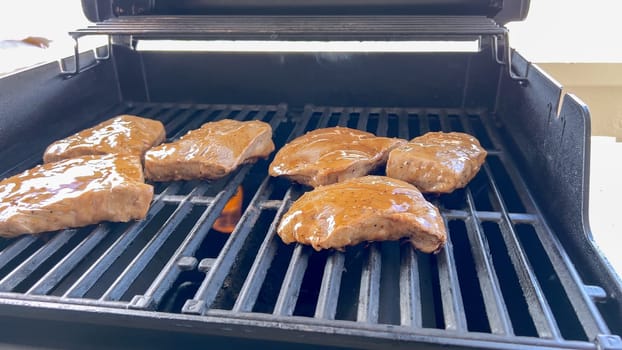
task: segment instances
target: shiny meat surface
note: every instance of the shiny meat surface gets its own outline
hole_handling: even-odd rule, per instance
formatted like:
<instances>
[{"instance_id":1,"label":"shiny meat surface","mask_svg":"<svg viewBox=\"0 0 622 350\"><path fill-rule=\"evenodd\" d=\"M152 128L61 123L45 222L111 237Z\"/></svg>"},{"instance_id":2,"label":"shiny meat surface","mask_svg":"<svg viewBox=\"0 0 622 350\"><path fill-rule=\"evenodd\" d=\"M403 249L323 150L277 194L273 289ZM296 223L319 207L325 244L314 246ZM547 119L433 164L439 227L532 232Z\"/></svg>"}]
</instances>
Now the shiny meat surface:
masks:
<instances>
[{"instance_id":1,"label":"shiny meat surface","mask_svg":"<svg viewBox=\"0 0 622 350\"><path fill-rule=\"evenodd\" d=\"M293 181L313 187L330 184L367 175L375 169L385 164L390 150L406 142L405 140L395 138L377 137L370 133L343 127L332 127L330 128L317 129L295 139L279 150L270 166L269 172L271 176L283 176Z\"/></svg>"},{"instance_id":2,"label":"shiny meat surface","mask_svg":"<svg viewBox=\"0 0 622 350\"><path fill-rule=\"evenodd\" d=\"M126 222L132 219L143 219L147 213L153 194L153 187L144 183L140 157L123 155L90 155L41 165L9 178L0 181L0 236L11 237L28 233L38 233L66 228L79 227L104 221Z\"/></svg>"},{"instance_id":3,"label":"shiny meat surface","mask_svg":"<svg viewBox=\"0 0 622 350\"><path fill-rule=\"evenodd\" d=\"M148 149L163 142L165 138L165 130L163 125L160 121L129 115L121 115L53 143L44 151L43 160L47 163L87 155L118 154L127 154L142 157Z\"/></svg>"},{"instance_id":4,"label":"shiny meat surface","mask_svg":"<svg viewBox=\"0 0 622 350\"><path fill-rule=\"evenodd\" d=\"M280 221L277 232L285 243L297 242L310 245L316 250L333 248L340 249L366 241L396 240L404 237L408 238L415 248L427 253L438 251L446 242L446 231L443 220L437 208L426 200L416 187L402 181L381 176L365 176L330 185L321 186L305 194L298 199Z\"/></svg>"},{"instance_id":5,"label":"shiny meat surface","mask_svg":"<svg viewBox=\"0 0 622 350\"><path fill-rule=\"evenodd\" d=\"M386 168L387 176L409 182L425 193L449 193L457 189L465 187L475 176L484 162L487 153L480 145L479 141L474 137L465 133L453 132L448 133L440 132L429 132L395 149L390 153Z\"/></svg>"},{"instance_id":6,"label":"shiny meat surface","mask_svg":"<svg viewBox=\"0 0 622 350\"><path fill-rule=\"evenodd\" d=\"M267 158L275 147L272 138L272 130L270 125L261 121L249 121L243 122L226 119L218 121L205 123L198 129L189 132L178 140L152 148L145 155L145 174L147 178L156 181L188 180L197 179L217 179L225 176L238 168L241 164L254 162L259 158Z\"/></svg>"}]
</instances>

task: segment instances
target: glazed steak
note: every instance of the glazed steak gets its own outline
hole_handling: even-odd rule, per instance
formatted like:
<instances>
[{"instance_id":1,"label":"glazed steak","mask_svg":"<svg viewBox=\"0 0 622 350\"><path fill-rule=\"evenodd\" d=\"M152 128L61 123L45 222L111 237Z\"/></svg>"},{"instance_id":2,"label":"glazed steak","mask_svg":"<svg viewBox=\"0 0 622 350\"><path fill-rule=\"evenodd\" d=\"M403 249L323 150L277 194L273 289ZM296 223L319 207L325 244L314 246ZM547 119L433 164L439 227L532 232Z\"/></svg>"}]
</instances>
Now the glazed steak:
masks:
<instances>
[{"instance_id":1,"label":"glazed steak","mask_svg":"<svg viewBox=\"0 0 622 350\"><path fill-rule=\"evenodd\" d=\"M42 158L46 163L88 155L117 154L127 154L142 157L148 149L163 142L165 138L165 130L163 124L158 121L131 115L121 115L79 132L64 139L59 140L51 144L46 150Z\"/></svg>"},{"instance_id":2,"label":"glazed steak","mask_svg":"<svg viewBox=\"0 0 622 350\"><path fill-rule=\"evenodd\" d=\"M448 133L440 132L430 132L416 138L392 151L387 162L386 171L387 176L405 181L414 185L424 193L449 193L457 189L465 187L475 176L484 162L487 153L481 146L478 140L474 137L465 133L453 132Z\"/></svg>"},{"instance_id":3,"label":"glazed steak","mask_svg":"<svg viewBox=\"0 0 622 350\"><path fill-rule=\"evenodd\" d=\"M152 148L145 154L145 174L148 179L156 181L190 180L195 179L215 179L222 178L236 169L242 164L254 162L259 158L267 158L275 147L272 138L272 130L270 125L261 121L249 121L243 122L226 119L215 122L207 122L198 129L189 132L178 140Z\"/></svg>"},{"instance_id":4,"label":"glazed steak","mask_svg":"<svg viewBox=\"0 0 622 350\"><path fill-rule=\"evenodd\" d=\"M295 139L279 150L270 166L270 176L283 176L293 181L313 187L330 184L367 175L375 169L384 165L391 150L407 141L395 138L377 137L371 133L343 127L333 127L329 128L317 129Z\"/></svg>"},{"instance_id":5,"label":"glazed steak","mask_svg":"<svg viewBox=\"0 0 622 350\"><path fill-rule=\"evenodd\" d=\"M0 181L0 236L11 237L27 233L38 233L66 228L79 227L104 221L126 222L132 219L141 219L146 216L153 194L153 187L144 183L140 158L136 156L118 155L90 155L41 165L9 178Z\"/></svg>"},{"instance_id":6,"label":"glazed steak","mask_svg":"<svg viewBox=\"0 0 622 350\"><path fill-rule=\"evenodd\" d=\"M437 208L426 200L416 187L402 181L382 176L365 176L330 185L318 187L300 197L283 217L277 229L277 233L286 244L297 242L310 245L316 250L333 248L342 250L346 246L353 245L366 241L396 240L404 237L408 238L415 248L428 253L438 251L446 241L446 231L443 220Z\"/></svg>"}]
</instances>

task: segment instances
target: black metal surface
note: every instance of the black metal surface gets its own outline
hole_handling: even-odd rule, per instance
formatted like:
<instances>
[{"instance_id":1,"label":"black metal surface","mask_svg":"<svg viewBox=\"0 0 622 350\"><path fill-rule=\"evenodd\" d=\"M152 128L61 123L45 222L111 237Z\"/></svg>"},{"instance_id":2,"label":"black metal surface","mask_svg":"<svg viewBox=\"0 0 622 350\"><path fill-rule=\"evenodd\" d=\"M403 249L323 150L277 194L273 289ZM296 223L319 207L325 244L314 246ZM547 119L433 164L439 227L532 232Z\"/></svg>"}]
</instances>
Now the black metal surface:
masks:
<instances>
[{"instance_id":1,"label":"black metal surface","mask_svg":"<svg viewBox=\"0 0 622 350\"><path fill-rule=\"evenodd\" d=\"M70 33L75 38L87 35L130 35L135 39L182 39L225 40L402 40L429 38L446 39L454 38L476 39L481 35L503 34L504 29L491 19L481 16L295 16L129 16L116 17Z\"/></svg>"},{"instance_id":2,"label":"black metal surface","mask_svg":"<svg viewBox=\"0 0 622 350\"><path fill-rule=\"evenodd\" d=\"M469 1L459 0L389 0L322 0L304 1L266 0L262 1L242 0L178 0L174 1L162 0L82 0L83 12L90 21L99 22L115 16L148 15L156 14L163 15L185 15L214 14L229 15L233 14L248 15L285 15L289 14L304 15L397 15L405 14L424 15L469 15L494 16L499 23L505 23L512 20L522 20L526 15L529 4L529 0L473 0Z\"/></svg>"},{"instance_id":3,"label":"black metal surface","mask_svg":"<svg viewBox=\"0 0 622 350\"><path fill-rule=\"evenodd\" d=\"M415 105L458 108L467 107L482 107L493 108L497 86L497 78L501 70L488 52L473 54L456 53L406 54L377 53L371 54L307 53L247 53L243 54L186 52L137 52L121 47L115 47L114 51L118 66L123 68L124 73L131 73L126 79L123 74L121 89L131 98L135 96L148 96L152 102L183 102L273 104L284 102L291 106L303 106L310 101L317 104L369 106L388 105L397 107Z\"/></svg>"},{"instance_id":4,"label":"black metal surface","mask_svg":"<svg viewBox=\"0 0 622 350\"><path fill-rule=\"evenodd\" d=\"M533 190L534 199L554 231L564 233L557 236L566 250L568 256L562 255L562 259L572 259L582 280L589 285L598 280L618 288L622 285L620 279L602 257L598 249L594 246L589 225L588 195L589 185L590 122L588 107L575 96L564 92L560 84L556 82L538 67L530 63L517 53L514 53L515 70L527 73L530 81L530 87L520 88L504 79L501 82L504 94L499 94L498 99L499 112L496 118L506 127L497 135L501 139L506 140L512 152L517 155L517 165L524 170L524 178ZM601 312L610 319L614 319L622 315L622 302L618 299L612 301L607 307L597 304ZM615 325L616 332L622 332L622 325L619 321ZM561 211L559 203L567 203ZM542 172L551 176L541 176ZM519 119L524 122L511 122Z\"/></svg>"},{"instance_id":5,"label":"black metal surface","mask_svg":"<svg viewBox=\"0 0 622 350\"><path fill-rule=\"evenodd\" d=\"M621 343L611 332L619 326L620 316L603 318L603 310L619 302L615 296L601 294L611 286L585 285L557 237L545 222L513 160L502 144L487 109L318 107L310 105L301 110L278 106L206 105L135 103L118 105L98 117L105 118L118 113L132 113L163 120L170 140L206 121L225 118L265 120L273 125L277 147L310 129L338 125L353 127L384 135L408 138L434 130L463 131L476 135L490 153L485 166L467 188L448 195L430 198L440 209L449 230L448 244L438 255L420 254L409 245L392 242L362 243L343 252L316 252L302 245L285 246L274 233L279 218L306 189L285 180L267 177L267 161L245 166L227 178L213 182L179 182L156 184L156 196L146 220L124 224L107 223L80 229L0 241L0 312L9 323L0 329L4 340L29 330L14 329L20 318L28 318L36 329L41 321L53 327L61 320L85 324L72 329L90 329L92 323L106 332L122 324L141 333L165 329L183 339L201 339L187 333L254 338L274 341L368 348L380 346L452 346L484 348L560 348L595 349L606 341L612 349ZM244 215L230 237L209 229L240 183L245 190ZM28 336L18 341L29 343Z\"/></svg>"},{"instance_id":6,"label":"black metal surface","mask_svg":"<svg viewBox=\"0 0 622 350\"><path fill-rule=\"evenodd\" d=\"M32 150L44 147L53 140L63 137L68 132L74 132L93 124L96 116L120 101L120 96L112 61L105 61L81 75L68 80L59 75L58 63L54 62L3 77L0 84L0 158L2 166L0 173L7 172L7 168L33 156ZM81 61L87 61L93 54L84 53ZM55 127L40 127L53 122ZM23 138L27 134L27 139Z\"/></svg>"}]
</instances>

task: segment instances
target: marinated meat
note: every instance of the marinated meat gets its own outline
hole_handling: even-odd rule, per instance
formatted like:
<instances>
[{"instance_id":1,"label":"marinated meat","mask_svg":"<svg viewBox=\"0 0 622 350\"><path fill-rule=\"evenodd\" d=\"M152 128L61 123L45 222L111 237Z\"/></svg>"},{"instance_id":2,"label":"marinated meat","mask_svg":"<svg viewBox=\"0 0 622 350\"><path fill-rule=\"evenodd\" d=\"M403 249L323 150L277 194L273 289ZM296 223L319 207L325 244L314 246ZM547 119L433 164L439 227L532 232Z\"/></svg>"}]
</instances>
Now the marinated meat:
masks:
<instances>
[{"instance_id":1,"label":"marinated meat","mask_svg":"<svg viewBox=\"0 0 622 350\"><path fill-rule=\"evenodd\" d=\"M330 184L367 175L375 169L385 164L389 153L392 149L406 142L405 140L393 138L379 137L367 132L341 127L333 127L329 128L317 129L295 139L279 150L270 166L270 176L283 176L293 181L313 187Z\"/></svg>"},{"instance_id":2,"label":"marinated meat","mask_svg":"<svg viewBox=\"0 0 622 350\"><path fill-rule=\"evenodd\" d=\"M198 129L189 132L178 140L152 148L145 154L145 174L147 178L156 181L188 180L197 179L215 179L222 178L236 169L242 164L254 162L260 158L267 158L275 147L272 138L272 130L270 125L261 121L249 121L243 122L226 119L218 121L205 123Z\"/></svg>"},{"instance_id":3,"label":"marinated meat","mask_svg":"<svg viewBox=\"0 0 622 350\"><path fill-rule=\"evenodd\" d=\"M397 240L403 237L408 238L415 248L427 253L438 251L446 242L446 229L442 218L437 208L426 200L417 188L405 182L382 176L365 176L330 185L318 187L300 197L283 217L277 229L278 234L286 244L295 242L310 245L316 250L334 248L339 249L365 241Z\"/></svg>"},{"instance_id":4,"label":"marinated meat","mask_svg":"<svg viewBox=\"0 0 622 350\"><path fill-rule=\"evenodd\" d=\"M46 150L42 158L46 163L88 155L117 154L127 154L142 157L148 149L163 142L165 138L165 130L163 124L159 121L149 119L131 115L121 115L53 143Z\"/></svg>"},{"instance_id":5,"label":"marinated meat","mask_svg":"<svg viewBox=\"0 0 622 350\"><path fill-rule=\"evenodd\" d=\"M0 181L0 236L11 237L28 233L32 234L72 227L79 227L104 221L126 222L132 219L141 219L145 217L153 196L153 187L144 183L142 168L140 158L136 156L120 155L89 155L41 165L9 178Z\"/></svg>"},{"instance_id":6,"label":"marinated meat","mask_svg":"<svg viewBox=\"0 0 622 350\"><path fill-rule=\"evenodd\" d=\"M487 154L475 137L464 133L454 132L447 133L441 132L429 132L391 151L387 162L386 171L387 176L405 181L414 185L424 193L449 193L457 189L465 187L475 176L484 162Z\"/></svg>"}]
</instances>

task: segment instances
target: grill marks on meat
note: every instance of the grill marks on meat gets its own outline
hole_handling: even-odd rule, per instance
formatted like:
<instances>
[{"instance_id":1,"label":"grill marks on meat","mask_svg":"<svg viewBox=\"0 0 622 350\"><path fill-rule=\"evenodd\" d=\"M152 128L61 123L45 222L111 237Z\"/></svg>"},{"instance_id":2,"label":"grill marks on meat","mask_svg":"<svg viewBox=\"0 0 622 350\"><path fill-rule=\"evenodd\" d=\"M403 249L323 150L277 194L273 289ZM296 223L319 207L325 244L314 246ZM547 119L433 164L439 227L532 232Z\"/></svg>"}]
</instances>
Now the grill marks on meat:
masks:
<instances>
[{"instance_id":1,"label":"grill marks on meat","mask_svg":"<svg viewBox=\"0 0 622 350\"><path fill-rule=\"evenodd\" d=\"M418 250L428 253L438 251L445 243L447 234L443 220L437 208L426 200L417 188L405 182L381 176L365 176L330 185L318 187L300 197L283 217L277 229L277 233L286 244L297 242L310 245L316 250L333 248L340 249L366 241L396 240L406 236Z\"/></svg>"},{"instance_id":2,"label":"grill marks on meat","mask_svg":"<svg viewBox=\"0 0 622 350\"><path fill-rule=\"evenodd\" d=\"M163 124L159 121L149 119L131 115L121 115L53 143L46 150L43 157L45 163L78 157L85 155L120 154L127 154L142 157L148 149L163 142L165 138L165 130Z\"/></svg>"},{"instance_id":3,"label":"grill marks on meat","mask_svg":"<svg viewBox=\"0 0 622 350\"><path fill-rule=\"evenodd\" d=\"M367 175L372 171L386 162L389 152L394 148L407 141L395 138L377 137L370 133L343 127L332 127L330 128L317 129L295 139L279 150L270 166L269 172L271 176L283 176L293 181L313 187L331 184L349 179Z\"/></svg>"},{"instance_id":4,"label":"grill marks on meat","mask_svg":"<svg viewBox=\"0 0 622 350\"><path fill-rule=\"evenodd\" d=\"M126 222L132 219L141 219L145 217L153 196L153 187L144 183L143 173L139 156L117 155L90 155L41 165L9 178L0 181L0 236L12 237L27 233L38 233L73 227L80 227L104 221Z\"/></svg>"},{"instance_id":5,"label":"grill marks on meat","mask_svg":"<svg viewBox=\"0 0 622 350\"><path fill-rule=\"evenodd\" d=\"M206 123L200 128L189 132L178 140L152 148L145 155L145 174L147 178L156 181L190 180L195 179L215 179L222 178L236 169L242 164L254 162L258 159L268 157L274 150L275 146L272 140L272 130L270 125L261 121L239 121L226 119L215 122Z\"/></svg>"},{"instance_id":6,"label":"grill marks on meat","mask_svg":"<svg viewBox=\"0 0 622 350\"><path fill-rule=\"evenodd\" d=\"M457 189L465 187L475 176L484 162L487 153L481 146L478 140L474 137L465 133L453 132L448 133L440 132L429 132L391 151L386 166L386 172L387 176L405 181L414 185L424 193L449 193Z\"/></svg>"}]
</instances>

